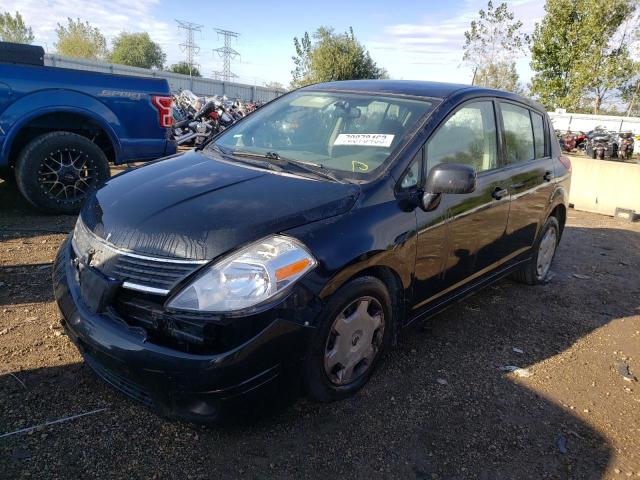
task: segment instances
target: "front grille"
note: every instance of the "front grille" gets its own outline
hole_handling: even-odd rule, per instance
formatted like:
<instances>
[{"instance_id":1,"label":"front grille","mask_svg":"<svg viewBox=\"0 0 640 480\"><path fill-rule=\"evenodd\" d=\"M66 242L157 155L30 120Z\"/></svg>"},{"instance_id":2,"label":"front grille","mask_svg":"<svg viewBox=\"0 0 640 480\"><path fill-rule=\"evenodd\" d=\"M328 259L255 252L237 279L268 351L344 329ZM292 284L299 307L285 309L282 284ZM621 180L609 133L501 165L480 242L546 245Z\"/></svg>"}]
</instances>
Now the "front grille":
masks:
<instances>
[{"instance_id":1,"label":"front grille","mask_svg":"<svg viewBox=\"0 0 640 480\"><path fill-rule=\"evenodd\" d=\"M153 407L153 401L151 397L145 389L132 382L128 379L121 376L104 366L98 361L92 357L90 353L85 351L84 360L96 374L106 382L130 397L148 406Z\"/></svg>"},{"instance_id":2,"label":"front grille","mask_svg":"<svg viewBox=\"0 0 640 480\"><path fill-rule=\"evenodd\" d=\"M202 261L176 259L145 256L119 249L108 243L89 230L79 217L72 238L72 245L76 256L82 257L90 253L90 264L109 277L122 281L125 288L165 295L182 280L206 262Z\"/></svg>"},{"instance_id":3,"label":"front grille","mask_svg":"<svg viewBox=\"0 0 640 480\"><path fill-rule=\"evenodd\" d=\"M162 290L170 290L179 282L195 270L194 264L167 263L160 260L152 260L123 255L119 255L111 272L104 272L107 274L131 283Z\"/></svg>"}]
</instances>

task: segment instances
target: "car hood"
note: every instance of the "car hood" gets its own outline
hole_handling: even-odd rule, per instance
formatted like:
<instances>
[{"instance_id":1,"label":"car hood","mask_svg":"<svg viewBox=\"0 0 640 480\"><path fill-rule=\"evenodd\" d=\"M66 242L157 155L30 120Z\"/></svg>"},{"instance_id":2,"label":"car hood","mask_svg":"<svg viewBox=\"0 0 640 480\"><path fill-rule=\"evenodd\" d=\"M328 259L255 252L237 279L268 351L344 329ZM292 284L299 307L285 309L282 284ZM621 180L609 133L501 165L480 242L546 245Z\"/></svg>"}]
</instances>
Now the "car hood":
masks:
<instances>
[{"instance_id":1,"label":"car hood","mask_svg":"<svg viewBox=\"0 0 640 480\"><path fill-rule=\"evenodd\" d=\"M359 186L276 172L224 160L211 151L206 154L196 151L154 162L114 177L88 199L81 214L84 224L97 235L116 247L142 254L196 260L212 259L236 247L268 235L284 231L304 224L344 213L352 207L360 191Z\"/></svg>"}]
</instances>

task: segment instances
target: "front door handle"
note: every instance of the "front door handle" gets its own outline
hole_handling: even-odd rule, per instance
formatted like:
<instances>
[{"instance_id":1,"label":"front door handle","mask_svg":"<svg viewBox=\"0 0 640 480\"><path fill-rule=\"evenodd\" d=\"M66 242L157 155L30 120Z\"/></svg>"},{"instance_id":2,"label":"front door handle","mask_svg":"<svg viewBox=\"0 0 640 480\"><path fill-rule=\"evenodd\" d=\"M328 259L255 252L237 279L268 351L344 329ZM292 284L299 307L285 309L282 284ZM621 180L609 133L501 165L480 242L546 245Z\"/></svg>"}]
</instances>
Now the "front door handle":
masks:
<instances>
[{"instance_id":1,"label":"front door handle","mask_svg":"<svg viewBox=\"0 0 640 480\"><path fill-rule=\"evenodd\" d=\"M552 180L554 176L554 175L552 171L546 171L544 176L543 177L544 180L548 182Z\"/></svg>"},{"instance_id":2,"label":"front door handle","mask_svg":"<svg viewBox=\"0 0 640 480\"><path fill-rule=\"evenodd\" d=\"M508 195L508 190L500 187L496 187L494 191L493 191L491 195L495 200L499 200Z\"/></svg>"}]
</instances>

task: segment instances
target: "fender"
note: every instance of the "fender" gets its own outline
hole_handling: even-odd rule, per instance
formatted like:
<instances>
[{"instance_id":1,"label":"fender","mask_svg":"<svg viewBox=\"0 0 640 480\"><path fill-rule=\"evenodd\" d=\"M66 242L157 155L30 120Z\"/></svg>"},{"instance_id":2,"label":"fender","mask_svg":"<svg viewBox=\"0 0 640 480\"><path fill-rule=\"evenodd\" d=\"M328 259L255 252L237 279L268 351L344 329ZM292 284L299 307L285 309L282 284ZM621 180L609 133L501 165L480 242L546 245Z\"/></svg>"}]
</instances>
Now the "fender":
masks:
<instances>
[{"instance_id":1,"label":"fender","mask_svg":"<svg viewBox=\"0 0 640 480\"><path fill-rule=\"evenodd\" d=\"M563 185L559 183L557 183L549 199L549 201L542 217L538 223L536 234L536 238L537 238L541 228L546 220L554 209L559 205L563 205L567 211L568 207L568 200L569 198L568 193Z\"/></svg>"},{"instance_id":2,"label":"fender","mask_svg":"<svg viewBox=\"0 0 640 480\"><path fill-rule=\"evenodd\" d=\"M398 303L403 315L406 311L406 301L412 297L413 276L416 254L416 217L400 210L395 199L372 205L349 212L339 216L311 223L285 232L302 241L316 257L323 259L323 264L313 272L309 279L310 284L314 285L319 298L324 299L330 296L352 278L372 267L382 267L394 276L404 300ZM382 223L378 220L376 230L372 232L369 226L376 223L376 219L386 219ZM336 232L340 232L339 243L336 239ZM398 235L398 231L404 232Z\"/></svg>"},{"instance_id":3,"label":"fender","mask_svg":"<svg viewBox=\"0 0 640 480\"><path fill-rule=\"evenodd\" d=\"M125 136L119 120L115 114L105 105L91 96L78 92L69 90L49 89L25 95L9 106L0 116L0 127L6 135L0 151L0 167L7 166L12 144L22 127L35 118L50 113L73 113L85 116L96 122L107 134L114 148L116 161L121 153L121 144L118 138Z\"/></svg>"}]
</instances>

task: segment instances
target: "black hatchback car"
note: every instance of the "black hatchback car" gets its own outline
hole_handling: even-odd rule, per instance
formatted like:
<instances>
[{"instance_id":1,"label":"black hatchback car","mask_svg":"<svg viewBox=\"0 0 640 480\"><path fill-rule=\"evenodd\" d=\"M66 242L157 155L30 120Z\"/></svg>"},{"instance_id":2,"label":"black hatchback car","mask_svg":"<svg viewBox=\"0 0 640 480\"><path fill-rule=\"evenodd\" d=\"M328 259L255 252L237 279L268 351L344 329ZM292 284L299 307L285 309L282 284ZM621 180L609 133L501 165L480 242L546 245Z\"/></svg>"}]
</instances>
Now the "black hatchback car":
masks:
<instances>
[{"instance_id":1,"label":"black hatchback car","mask_svg":"<svg viewBox=\"0 0 640 480\"><path fill-rule=\"evenodd\" d=\"M366 384L383 354L406 326L510 273L529 285L544 282L565 224L571 165L561 154L548 117L540 105L510 93L470 86L408 81L348 81L313 85L281 96L225 131L203 149L157 161L112 178L86 202L72 234L58 252L54 273L55 295L69 336L98 375L115 387L165 414L195 420L216 419L225 406L248 394L300 380L309 396L325 402L349 396Z\"/></svg>"}]
</instances>

